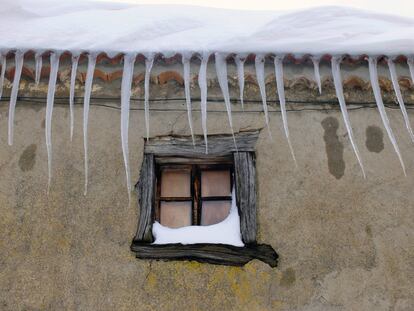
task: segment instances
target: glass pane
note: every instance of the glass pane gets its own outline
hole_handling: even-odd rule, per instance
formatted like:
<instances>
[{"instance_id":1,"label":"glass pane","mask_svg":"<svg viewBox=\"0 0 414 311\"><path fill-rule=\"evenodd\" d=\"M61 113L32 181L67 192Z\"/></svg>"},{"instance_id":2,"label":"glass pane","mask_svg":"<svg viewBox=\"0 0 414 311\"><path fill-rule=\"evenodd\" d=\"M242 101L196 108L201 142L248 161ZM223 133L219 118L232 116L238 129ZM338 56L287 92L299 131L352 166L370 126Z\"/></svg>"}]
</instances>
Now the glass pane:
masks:
<instances>
[{"instance_id":1,"label":"glass pane","mask_svg":"<svg viewBox=\"0 0 414 311\"><path fill-rule=\"evenodd\" d=\"M231 201L203 201L202 207L201 220L201 225L210 225L218 223L225 219L228 215L230 211L231 205Z\"/></svg>"},{"instance_id":2,"label":"glass pane","mask_svg":"<svg viewBox=\"0 0 414 311\"><path fill-rule=\"evenodd\" d=\"M161 197L191 197L190 184L190 170L174 170L163 170L161 176Z\"/></svg>"},{"instance_id":3,"label":"glass pane","mask_svg":"<svg viewBox=\"0 0 414 311\"><path fill-rule=\"evenodd\" d=\"M192 211L192 201L176 202L169 202L161 201L160 212L160 223L165 226L172 228L177 228L191 225Z\"/></svg>"},{"instance_id":4,"label":"glass pane","mask_svg":"<svg viewBox=\"0 0 414 311\"><path fill-rule=\"evenodd\" d=\"M203 197L214 196L231 196L230 181L230 170L220 170L218 171L202 171L201 176L201 191Z\"/></svg>"}]
</instances>

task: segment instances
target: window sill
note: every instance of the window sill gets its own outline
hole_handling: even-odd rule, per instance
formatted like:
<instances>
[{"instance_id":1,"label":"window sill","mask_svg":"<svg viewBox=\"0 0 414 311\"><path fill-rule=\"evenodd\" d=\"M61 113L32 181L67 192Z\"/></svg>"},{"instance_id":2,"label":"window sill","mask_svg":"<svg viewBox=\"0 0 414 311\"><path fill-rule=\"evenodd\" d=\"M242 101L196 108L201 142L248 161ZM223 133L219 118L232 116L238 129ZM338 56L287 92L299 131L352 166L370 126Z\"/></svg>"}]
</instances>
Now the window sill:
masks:
<instances>
[{"instance_id":1,"label":"window sill","mask_svg":"<svg viewBox=\"0 0 414 311\"><path fill-rule=\"evenodd\" d=\"M278 255L271 246L264 244L250 244L243 247L239 247L221 244L190 244L186 245L180 244L173 244L157 245L136 241L132 241L131 250L135 253L137 258L144 259L167 260L192 260L204 263L208 263L221 265L242 266L254 259L260 260L266 263L272 267L276 267L278 262Z\"/></svg>"}]
</instances>

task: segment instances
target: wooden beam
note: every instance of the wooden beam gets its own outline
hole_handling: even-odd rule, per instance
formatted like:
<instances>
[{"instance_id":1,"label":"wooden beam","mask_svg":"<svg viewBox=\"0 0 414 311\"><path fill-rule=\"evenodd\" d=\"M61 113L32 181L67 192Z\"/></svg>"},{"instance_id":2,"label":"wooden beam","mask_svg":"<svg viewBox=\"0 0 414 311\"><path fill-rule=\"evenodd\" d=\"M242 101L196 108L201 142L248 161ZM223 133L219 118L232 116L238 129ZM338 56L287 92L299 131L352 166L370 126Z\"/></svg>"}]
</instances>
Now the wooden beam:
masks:
<instances>
[{"instance_id":1,"label":"wooden beam","mask_svg":"<svg viewBox=\"0 0 414 311\"><path fill-rule=\"evenodd\" d=\"M221 244L193 244L189 245L175 244L156 245L134 241L131 246L131 250L136 253L136 257L142 259L171 260L191 260L208 263L221 265L242 266L254 259L260 260L266 263L272 267L276 267L278 262L278 255L271 246L263 244L251 244L244 247L239 247Z\"/></svg>"},{"instance_id":2,"label":"wooden beam","mask_svg":"<svg viewBox=\"0 0 414 311\"><path fill-rule=\"evenodd\" d=\"M255 150L255 146L259 133L258 131L251 131L249 132L241 132L235 134L237 149L234 143L232 135L212 135L208 136L209 145L208 154L206 154L204 141L202 136L196 136L195 141L195 145L193 145L191 138L178 136L168 136L152 138L147 141L144 149L144 153L149 154L154 154L158 156L191 157L198 157L225 156L237 151L248 151L252 152Z\"/></svg>"},{"instance_id":3,"label":"wooden beam","mask_svg":"<svg viewBox=\"0 0 414 311\"><path fill-rule=\"evenodd\" d=\"M255 160L254 153L250 152L239 152L234 154L235 185L237 206L238 206L240 217L240 228L243 242L247 244L256 242L256 233L257 229L256 214L256 202L257 198L256 191L256 181Z\"/></svg>"},{"instance_id":4,"label":"wooden beam","mask_svg":"<svg viewBox=\"0 0 414 311\"><path fill-rule=\"evenodd\" d=\"M155 183L156 177L154 155L150 154L144 154L144 157L141 169L140 174L139 180L136 186L136 189L138 193L139 203L139 208L140 212L137 232L134 239L147 242L153 242L152 230L153 214L153 209L155 197L154 195L155 191Z\"/></svg>"}]
</instances>

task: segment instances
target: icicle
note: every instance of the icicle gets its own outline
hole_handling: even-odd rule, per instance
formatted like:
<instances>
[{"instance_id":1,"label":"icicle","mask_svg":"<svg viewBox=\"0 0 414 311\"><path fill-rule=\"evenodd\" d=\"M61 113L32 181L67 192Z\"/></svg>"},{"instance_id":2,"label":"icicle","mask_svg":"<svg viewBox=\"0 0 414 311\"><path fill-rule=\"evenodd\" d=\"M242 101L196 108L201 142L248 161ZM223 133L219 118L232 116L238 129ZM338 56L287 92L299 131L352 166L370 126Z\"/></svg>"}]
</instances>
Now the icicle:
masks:
<instances>
[{"instance_id":1,"label":"icicle","mask_svg":"<svg viewBox=\"0 0 414 311\"><path fill-rule=\"evenodd\" d=\"M382 121L396 153L398 157L402 167L405 176L406 176L406 172L404 163L397 143L396 139L392 130L390 124L384 105L382 100L381 91L379 85L377 69L377 58L370 56L368 59L371 84L375 98L380 114Z\"/></svg>"},{"instance_id":2,"label":"icicle","mask_svg":"<svg viewBox=\"0 0 414 311\"><path fill-rule=\"evenodd\" d=\"M232 115L230 98L228 86L227 70L227 66L226 57L221 53L215 53L215 62L216 72L218 79L219 84L223 95L226 108L228 117L229 124L233 138L234 144L237 151L237 146L234 134L232 119Z\"/></svg>"},{"instance_id":3,"label":"icicle","mask_svg":"<svg viewBox=\"0 0 414 311\"><path fill-rule=\"evenodd\" d=\"M50 55L50 67L51 65L49 80L48 88L46 109L45 128L45 134L47 151L48 161L48 182L47 193L49 193L51 183L52 171L52 151L51 130L52 116L53 112L54 98L56 86L57 76L59 64L60 53L56 52L52 52Z\"/></svg>"},{"instance_id":4,"label":"icicle","mask_svg":"<svg viewBox=\"0 0 414 311\"><path fill-rule=\"evenodd\" d=\"M42 64L42 57L43 51L37 51L35 54L35 84L38 85L40 81L41 76Z\"/></svg>"},{"instance_id":5,"label":"icicle","mask_svg":"<svg viewBox=\"0 0 414 311\"><path fill-rule=\"evenodd\" d=\"M88 56L88 64L86 77L85 84L84 101L83 124L84 148L84 155L85 177L85 187L84 194L87 195L88 177L88 142L87 138L88 134L88 121L90 101L93 79L95 69L97 54L95 53L89 53Z\"/></svg>"},{"instance_id":6,"label":"icicle","mask_svg":"<svg viewBox=\"0 0 414 311\"><path fill-rule=\"evenodd\" d=\"M23 64L25 51L17 50L15 53L15 71L12 89L10 99L9 113L8 134L8 144L11 145L13 144L14 128L14 119L15 109L17 98L19 87Z\"/></svg>"},{"instance_id":7,"label":"icicle","mask_svg":"<svg viewBox=\"0 0 414 311\"><path fill-rule=\"evenodd\" d=\"M336 93L340 106L343 118L348 134L350 141L357 159L362 171L363 177L366 178L366 176L359 150L355 142L354 136L347 109L343 92L342 80L341 76L340 67L341 57L332 57L331 61L332 71L332 75L334 80L334 84Z\"/></svg>"},{"instance_id":8,"label":"icicle","mask_svg":"<svg viewBox=\"0 0 414 311\"><path fill-rule=\"evenodd\" d=\"M388 65L391 77L392 82L398 102L408 131L411 139L414 143L414 136L410 123L406 109L399 85L396 71L395 64L392 59L388 59Z\"/></svg>"},{"instance_id":9,"label":"icicle","mask_svg":"<svg viewBox=\"0 0 414 311\"><path fill-rule=\"evenodd\" d=\"M296 159L290 139L288 124L287 118L286 107L284 88L283 73L283 57L281 56L275 56L274 62L275 68L275 73L277 85L278 96L279 98L282 117L283 124L286 138L289 146L290 151L296 167L297 167L297 163Z\"/></svg>"},{"instance_id":10,"label":"icicle","mask_svg":"<svg viewBox=\"0 0 414 311\"><path fill-rule=\"evenodd\" d=\"M410 73L412 82L414 85L414 57L411 57L407 59L407 61L409 68Z\"/></svg>"},{"instance_id":11,"label":"icicle","mask_svg":"<svg viewBox=\"0 0 414 311\"><path fill-rule=\"evenodd\" d=\"M1 67L0 82L0 98L1 100L3 89L4 81L6 66L6 58L7 52L3 53L0 53L0 61Z\"/></svg>"},{"instance_id":12,"label":"icicle","mask_svg":"<svg viewBox=\"0 0 414 311\"><path fill-rule=\"evenodd\" d=\"M262 99L263 109L265 115L265 119L266 125L268 129L269 136L272 137L269 125L269 120L267 103L265 85L265 72L264 70L265 60L264 56L260 54L256 54L255 61L256 76L260 91Z\"/></svg>"},{"instance_id":13,"label":"icicle","mask_svg":"<svg viewBox=\"0 0 414 311\"><path fill-rule=\"evenodd\" d=\"M146 69L145 70L145 75L144 88L145 92L144 97L145 120L146 129L146 133L147 141L149 138L149 91L150 73L153 65L154 59L154 54L150 54L146 55L145 64Z\"/></svg>"},{"instance_id":14,"label":"icicle","mask_svg":"<svg viewBox=\"0 0 414 311\"><path fill-rule=\"evenodd\" d=\"M72 53L72 66L71 70L70 89L69 101L70 115L70 138L71 142L73 140L74 122L74 95L75 91L76 79L77 70L80 54L76 54Z\"/></svg>"},{"instance_id":15,"label":"icicle","mask_svg":"<svg viewBox=\"0 0 414 311\"><path fill-rule=\"evenodd\" d=\"M244 66L246 59L246 55L242 54L238 54L235 58L236 67L237 67L238 80L240 95L240 100L243 111L244 109L244 86L245 82L244 71Z\"/></svg>"},{"instance_id":16,"label":"icicle","mask_svg":"<svg viewBox=\"0 0 414 311\"><path fill-rule=\"evenodd\" d=\"M193 145L195 145L195 141L193 129L192 112L192 107L190 91L190 62L192 55L183 54L182 56L183 70L184 81L185 91L187 110L187 111L189 126L192 138Z\"/></svg>"},{"instance_id":17,"label":"icicle","mask_svg":"<svg viewBox=\"0 0 414 311\"><path fill-rule=\"evenodd\" d=\"M201 56L201 62L199 70L198 81L201 97L201 108L202 128L205 142L206 154L208 153L207 129L207 66L210 54L208 53L203 53Z\"/></svg>"},{"instance_id":18,"label":"icicle","mask_svg":"<svg viewBox=\"0 0 414 311\"><path fill-rule=\"evenodd\" d=\"M315 79L318 86L319 92L321 95L322 93L322 89L320 73L319 67L320 65L320 59L316 57L311 57L312 63L313 61L314 71Z\"/></svg>"},{"instance_id":19,"label":"icicle","mask_svg":"<svg viewBox=\"0 0 414 311\"><path fill-rule=\"evenodd\" d=\"M128 197L130 201L131 198L131 184L130 180L129 159L129 151L128 138L129 122L130 104L131 88L136 54L129 54L124 56L124 64L122 80L121 89L121 140L126 174L126 178L128 193Z\"/></svg>"}]
</instances>

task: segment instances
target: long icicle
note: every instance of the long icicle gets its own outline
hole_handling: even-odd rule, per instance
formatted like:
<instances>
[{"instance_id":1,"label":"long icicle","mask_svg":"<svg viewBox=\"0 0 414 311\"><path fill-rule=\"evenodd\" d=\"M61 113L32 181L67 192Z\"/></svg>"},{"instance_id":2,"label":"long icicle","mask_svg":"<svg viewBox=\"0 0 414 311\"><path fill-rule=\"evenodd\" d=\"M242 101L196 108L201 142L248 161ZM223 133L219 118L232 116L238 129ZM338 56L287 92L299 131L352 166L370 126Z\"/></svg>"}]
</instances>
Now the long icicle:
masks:
<instances>
[{"instance_id":1,"label":"long icicle","mask_svg":"<svg viewBox=\"0 0 414 311\"><path fill-rule=\"evenodd\" d=\"M318 86L319 92L321 95L322 93L322 88L320 72L320 60L318 57L312 56L311 59L313 63L314 68L314 72L315 80Z\"/></svg>"},{"instance_id":2,"label":"long icicle","mask_svg":"<svg viewBox=\"0 0 414 311\"><path fill-rule=\"evenodd\" d=\"M42 59L43 53L44 52L40 50L35 53L35 82L36 86L39 85L40 80L41 76L42 65L43 57Z\"/></svg>"},{"instance_id":3,"label":"long icicle","mask_svg":"<svg viewBox=\"0 0 414 311\"><path fill-rule=\"evenodd\" d=\"M227 64L225 55L221 53L215 53L215 62L216 72L218 80L223 96L227 112L229 125L232 133L234 144L237 151L237 146L235 138L234 133L232 118L232 114L230 98L228 86L227 69Z\"/></svg>"},{"instance_id":4,"label":"long icicle","mask_svg":"<svg viewBox=\"0 0 414 311\"><path fill-rule=\"evenodd\" d=\"M264 55L258 54L257 53L255 59L255 63L256 75L258 84L262 99L263 109L265 115L265 119L266 125L268 129L269 136L272 138L272 137L269 124L269 119L267 103L265 85L265 74L264 70L265 60Z\"/></svg>"},{"instance_id":5,"label":"long icicle","mask_svg":"<svg viewBox=\"0 0 414 311\"><path fill-rule=\"evenodd\" d=\"M145 92L144 97L144 101L145 119L146 131L146 135L147 141L149 138L149 91L150 75L154 60L154 54L150 54L146 55L145 64L145 69L144 88L144 92Z\"/></svg>"},{"instance_id":6,"label":"long icicle","mask_svg":"<svg viewBox=\"0 0 414 311\"><path fill-rule=\"evenodd\" d=\"M411 57L407 59L407 61L409 68L410 73L412 82L414 85L414 57Z\"/></svg>"},{"instance_id":7,"label":"long icicle","mask_svg":"<svg viewBox=\"0 0 414 311\"><path fill-rule=\"evenodd\" d=\"M10 99L9 113L8 128L8 144L11 145L13 144L14 130L14 120L15 110L20 81L24 59L25 51L17 50L15 53L15 71L12 89Z\"/></svg>"},{"instance_id":8,"label":"long icicle","mask_svg":"<svg viewBox=\"0 0 414 311\"><path fill-rule=\"evenodd\" d=\"M237 54L234 59L237 69L238 80L240 96L240 100L242 108L243 111L244 109L244 89L245 81L244 70L244 66L246 59L246 55L244 54Z\"/></svg>"},{"instance_id":9,"label":"long icicle","mask_svg":"<svg viewBox=\"0 0 414 311\"><path fill-rule=\"evenodd\" d=\"M276 55L274 60L275 70L275 74L276 78L278 95L280 103L281 112L283 125L287 142L296 168L298 166L290 138L288 125L286 108L285 95L284 89L283 72L283 56Z\"/></svg>"},{"instance_id":10,"label":"long icicle","mask_svg":"<svg viewBox=\"0 0 414 311\"><path fill-rule=\"evenodd\" d=\"M388 65L394 90L404 119L406 127L409 133L411 139L414 143L414 136L412 128L410 124L410 123L408 115L404 102L401 92L399 84L394 61L392 59L388 59Z\"/></svg>"},{"instance_id":11,"label":"long icicle","mask_svg":"<svg viewBox=\"0 0 414 311\"><path fill-rule=\"evenodd\" d=\"M208 152L207 127L207 66L210 55L211 54L204 52L206 53L202 53L201 58L201 62L199 70L198 81L199 86L200 90L201 100L201 113L202 127L205 143L205 149L206 155Z\"/></svg>"},{"instance_id":12,"label":"long icicle","mask_svg":"<svg viewBox=\"0 0 414 311\"><path fill-rule=\"evenodd\" d=\"M88 53L88 65L85 83L84 103L83 120L83 127L84 149L84 160L85 176L84 195L88 194L87 193L88 181L88 122L90 101L93 79L95 68L96 63L97 55L96 53Z\"/></svg>"},{"instance_id":13,"label":"long icicle","mask_svg":"<svg viewBox=\"0 0 414 311\"><path fill-rule=\"evenodd\" d=\"M70 138L71 142L73 140L74 124L74 96L75 92L76 78L78 65L80 54L76 54L72 53L72 59L71 57L72 64L71 69L70 90L69 98L70 118Z\"/></svg>"},{"instance_id":14,"label":"long icicle","mask_svg":"<svg viewBox=\"0 0 414 311\"><path fill-rule=\"evenodd\" d=\"M368 59L371 84L376 102L378 107L383 124L386 130L390 140L398 157L402 167L405 177L406 175L406 171L405 167L396 139L392 130L390 124L383 102L379 85L377 69L377 58L370 56Z\"/></svg>"},{"instance_id":15,"label":"long icicle","mask_svg":"<svg viewBox=\"0 0 414 311\"><path fill-rule=\"evenodd\" d=\"M128 197L130 202L131 196L131 184L130 180L129 157L129 151L128 136L129 126L130 104L131 90L136 53L124 55L124 64L122 80L121 89L121 139L124 162L126 175L126 180L128 192Z\"/></svg>"},{"instance_id":16,"label":"long icicle","mask_svg":"<svg viewBox=\"0 0 414 311\"><path fill-rule=\"evenodd\" d=\"M184 82L185 92L187 111L190 133L191 133L192 141L193 145L195 145L195 141L193 128L192 113L192 107L190 89L190 62L192 55L193 54L183 54L182 56L183 72Z\"/></svg>"},{"instance_id":17,"label":"long icicle","mask_svg":"<svg viewBox=\"0 0 414 311\"><path fill-rule=\"evenodd\" d=\"M47 152L48 160L48 180L47 193L49 194L50 187L51 183L52 173L52 148L51 131L53 108L54 104L54 100L59 63L60 53L58 52L52 52L50 55L50 72L48 88L46 109L45 128L45 135Z\"/></svg>"},{"instance_id":18,"label":"long icicle","mask_svg":"<svg viewBox=\"0 0 414 311\"><path fill-rule=\"evenodd\" d=\"M334 80L334 84L336 93L340 106L343 118L348 134L350 141L359 164L363 175L364 179L366 178L365 170L362 161L358 148L355 142L354 136L347 109L343 92L342 80L341 76L340 67L341 57L332 57L331 61L332 71L332 75Z\"/></svg>"}]
</instances>

